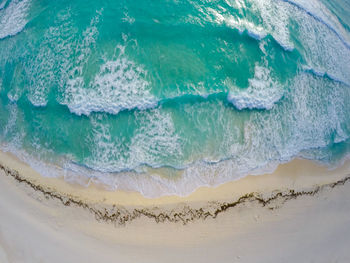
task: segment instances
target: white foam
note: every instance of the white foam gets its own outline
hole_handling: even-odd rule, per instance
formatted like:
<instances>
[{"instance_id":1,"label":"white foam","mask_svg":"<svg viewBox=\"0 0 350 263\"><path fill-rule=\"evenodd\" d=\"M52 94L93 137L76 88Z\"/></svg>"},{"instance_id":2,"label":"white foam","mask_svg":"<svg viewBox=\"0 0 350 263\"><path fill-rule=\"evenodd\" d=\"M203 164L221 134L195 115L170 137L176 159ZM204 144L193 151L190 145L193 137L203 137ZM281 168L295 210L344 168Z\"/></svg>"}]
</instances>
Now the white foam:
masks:
<instances>
[{"instance_id":1,"label":"white foam","mask_svg":"<svg viewBox=\"0 0 350 263\"><path fill-rule=\"evenodd\" d=\"M82 78L84 67L87 63L98 34L97 26L99 22L103 10L96 11L96 15L90 20L90 25L83 31L80 42L75 40L78 36L77 29L72 23L70 8L58 13L55 21L55 25L47 29L44 35L44 39L41 44L38 54L33 61L27 68L30 78L30 83L29 87L28 98L34 106L46 106L48 99L48 95L53 87L58 87L59 93L58 101L63 104L67 104L64 95L68 85L68 90L73 90L77 87L83 87ZM72 62L71 58L73 54L76 59Z\"/></svg>"},{"instance_id":2,"label":"white foam","mask_svg":"<svg viewBox=\"0 0 350 263\"><path fill-rule=\"evenodd\" d=\"M51 59L52 57L48 49L48 52L44 54L40 54L37 58L40 62L38 64L40 68L38 74L33 75L29 78L32 80L32 84L29 88L29 92L28 97L29 101L36 107L43 107L47 105L48 99L48 94L49 90L53 84L55 77L54 73L53 68L55 61Z\"/></svg>"},{"instance_id":3,"label":"white foam","mask_svg":"<svg viewBox=\"0 0 350 263\"><path fill-rule=\"evenodd\" d=\"M298 39L299 45L299 49L306 61L308 67L321 74L329 76L348 85L350 84L350 62L350 51L348 42L350 38L349 34L343 27L338 20L323 4L316 0L307 1L305 0L281 1L259 0L257 1L252 1L252 8L257 14L261 14L264 28L283 47L288 50L294 49L294 45L290 36L290 28L296 31L294 34ZM298 26L294 27L292 22L295 22Z\"/></svg>"},{"instance_id":4,"label":"white foam","mask_svg":"<svg viewBox=\"0 0 350 263\"><path fill-rule=\"evenodd\" d=\"M292 0L274 1L270 2L274 6L271 10L278 10L283 13L282 22L278 25L278 15L270 11L270 4L266 6L265 1L259 1L262 12L272 26L277 25L276 29L276 34L290 35L283 33L289 31L288 27L292 25L291 21L297 22L298 27L293 28L300 44L299 49L306 61L307 67L312 69L316 74L317 72L321 75L327 75L335 80L340 81L348 85L350 84L350 44L349 46L350 35L348 31L342 26L337 17L332 14L320 1L314 0Z\"/></svg>"},{"instance_id":5,"label":"white foam","mask_svg":"<svg viewBox=\"0 0 350 263\"><path fill-rule=\"evenodd\" d=\"M118 47L120 54L116 59L108 60L100 66L99 72L95 76L88 84L84 79L84 68L87 63L98 34L98 31L96 26L99 21L100 12L92 21L90 25L83 34L83 39L77 47L77 59L74 63L75 67L70 71L69 76L62 91L64 95L61 103L67 105L70 111L78 115L88 115L92 112L107 112L113 114L117 114L120 110L137 108L142 109L155 107L157 102L150 92L149 85L145 78L147 73L142 67L137 65L126 57L123 51L125 47Z\"/></svg>"},{"instance_id":6,"label":"white foam","mask_svg":"<svg viewBox=\"0 0 350 263\"><path fill-rule=\"evenodd\" d=\"M278 163L286 162L297 156L313 156L302 151L323 147L349 139L349 90L341 84L322 78L323 74L332 74L346 81L349 80L348 52L335 33L322 23L303 12L294 8L289 16L293 16L299 24L302 45L305 49L306 61L320 77L302 72L290 81L290 90L283 103L275 104L283 95L283 90L280 84L275 81L267 67L256 65L254 77L249 80L249 87L245 90L232 90L228 98L238 108L263 108L271 111L252 111L242 123L244 129L237 129L242 141L238 141L231 130L239 125L233 117L231 122L227 121L221 147L228 159L224 161L217 158L205 156L206 160L192 163L174 179L164 176L160 169L144 168L145 164L156 167L163 163L171 163L171 159L183 154L183 144L174 124L171 113L162 108L141 112L135 112L138 126L128 143L114 136L107 118L103 120L103 114L90 115L93 132L90 138L92 157L84 161L90 167L104 172L93 171L70 162L70 158L59 167L35 160L27 155L26 160L46 176L58 176L63 173L66 179L87 185L91 182L100 183L111 189L137 190L149 197L171 194L186 195L202 185L212 186L250 174L258 174L273 170ZM83 48L77 60L76 75L72 74L68 84L68 102L78 114L88 114L94 111L106 111L115 113L122 109L130 109L148 103L139 103L139 97L153 100L146 78L147 72L123 55L105 62L91 82L85 85L82 72L96 37L96 30L88 30L82 44ZM281 41L290 41L288 34L282 30L289 30L284 18L271 17L263 21L270 24L270 30L275 30L275 37ZM14 110L5 130L10 131L15 124L17 114ZM123 172L115 174L109 172L141 168L138 172L147 170L147 174L129 173ZM264 16L275 16L278 12L273 7L271 13ZM202 123L208 119L197 118L202 128L206 129ZM223 118L217 123L225 125ZM223 107L221 103L212 106ZM226 107L233 114L238 111L233 111ZM218 116L225 116L222 111ZM282 24L275 27L281 20ZM127 90L122 88L129 85Z\"/></svg>"},{"instance_id":7,"label":"white foam","mask_svg":"<svg viewBox=\"0 0 350 263\"><path fill-rule=\"evenodd\" d=\"M105 120L104 116L99 115L90 117L92 127L93 127L91 135L88 137L86 142L91 146L91 156L84 160L87 166L96 170L104 172L118 171L122 171L129 168L128 156L127 147L125 142L123 138L117 137L112 137L110 130L111 128L109 124Z\"/></svg>"},{"instance_id":8,"label":"white foam","mask_svg":"<svg viewBox=\"0 0 350 263\"><path fill-rule=\"evenodd\" d=\"M251 109L271 109L277 101L281 99L283 95L283 87L277 82L272 79L269 69L258 65L256 65L254 78L249 79L249 87L243 90L236 88L230 91L228 95L228 99L237 109L241 110L246 108Z\"/></svg>"},{"instance_id":9,"label":"white foam","mask_svg":"<svg viewBox=\"0 0 350 263\"><path fill-rule=\"evenodd\" d=\"M16 90L10 90L12 91L8 92L7 96L9 100L13 103L17 102L19 98L19 92L14 91Z\"/></svg>"},{"instance_id":10,"label":"white foam","mask_svg":"<svg viewBox=\"0 0 350 263\"><path fill-rule=\"evenodd\" d=\"M293 84L295 91L292 98L295 106L295 113L297 117L295 126L303 136L299 138L300 142L296 143L303 146L303 149L309 149L323 147L329 144L329 139L333 133L334 135L333 142L339 142L344 141L349 138L346 129L346 125L350 108L347 100L349 97L349 90L339 83L335 83L329 80L325 80L322 78L313 76L310 74L302 74L296 78Z\"/></svg>"},{"instance_id":11,"label":"white foam","mask_svg":"<svg viewBox=\"0 0 350 263\"><path fill-rule=\"evenodd\" d=\"M24 151L10 145L2 145L0 148L4 151L9 151L14 154L21 160L25 162L42 175L48 177L63 177L66 181L79 184L87 187L92 183L98 184L112 191L118 189L132 191L137 191L146 197L153 198L166 195L174 195L186 196L198 188L204 186L216 186L223 183L237 179L245 175L249 172L259 174L273 171L276 167L278 162L266 164L264 166L253 169L243 169L231 161L224 161L217 164L208 164L201 162L195 164L185 170L179 171L174 178L169 177L168 170L156 169L148 169L143 173L128 172L112 173L107 173L89 169L75 164L63 159L59 161L59 165L51 164L40 159L40 157L34 157Z\"/></svg>"},{"instance_id":12,"label":"white foam","mask_svg":"<svg viewBox=\"0 0 350 263\"><path fill-rule=\"evenodd\" d=\"M9 113L8 121L7 122L4 126L4 128L3 133L1 137L10 142L13 147L20 148L22 145L23 139L25 135L24 128L25 127L18 127L18 122L21 122L23 118L22 114L18 109L18 108L17 104L13 103L10 104L6 106Z\"/></svg>"},{"instance_id":13,"label":"white foam","mask_svg":"<svg viewBox=\"0 0 350 263\"><path fill-rule=\"evenodd\" d=\"M30 0L13 0L6 8L0 11L0 39L6 38L6 37L15 35L22 31L28 22L27 18L27 14L30 6Z\"/></svg>"},{"instance_id":14,"label":"white foam","mask_svg":"<svg viewBox=\"0 0 350 263\"><path fill-rule=\"evenodd\" d=\"M308 74L300 74L295 77L291 83L291 88L286 100L281 106L273 108L271 114L267 115L263 114L253 114L250 121L248 132L251 143L257 149L251 149L260 156L264 156L265 159L278 160L284 161L296 156L301 152L305 150L320 148L325 147L334 141L343 141L349 138L346 131L347 113L350 109L346 102L350 95L348 90L338 83L332 83L331 81Z\"/></svg>"},{"instance_id":15,"label":"white foam","mask_svg":"<svg viewBox=\"0 0 350 263\"><path fill-rule=\"evenodd\" d=\"M7 2L7 0L4 0L0 1L0 10L4 8Z\"/></svg>"},{"instance_id":16,"label":"white foam","mask_svg":"<svg viewBox=\"0 0 350 263\"><path fill-rule=\"evenodd\" d=\"M17 119L18 111L17 105L15 104L9 104L8 108L9 112L9 117L8 121L5 126L4 129L3 133L3 137L5 137L9 135L9 134L14 132L15 127Z\"/></svg>"},{"instance_id":17,"label":"white foam","mask_svg":"<svg viewBox=\"0 0 350 263\"><path fill-rule=\"evenodd\" d=\"M306 61L306 66L312 69L315 73L318 72L321 76L326 74L336 80L341 81L350 86L350 50L343 42L336 33L332 31L324 24L317 20L313 19L309 16L301 11L300 10L296 17L299 24L300 41L302 45L302 49L301 51Z\"/></svg>"},{"instance_id":18,"label":"white foam","mask_svg":"<svg viewBox=\"0 0 350 263\"><path fill-rule=\"evenodd\" d=\"M127 22L125 23L133 24L135 22L135 18L134 18L130 16L129 15L127 11L124 12L124 18L123 16L122 21Z\"/></svg>"},{"instance_id":19,"label":"white foam","mask_svg":"<svg viewBox=\"0 0 350 263\"><path fill-rule=\"evenodd\" d=\"M66 91L67 100L67 105L72 113L79 115L88 115L92 112L106 112L115 114L124 109L131 109L135 108L144 109L156 106L156 101L153 95L151 95L148 82L143 78L147 73L133 62L124 57L121 57L113 61L108 61L101 66L99 72L91 83L86 88L82 78L76 78L69 81Z\"/></svg>"},{"instance_id":20,"label":"white foam","mask_svg":"<svg viewBox=\"0 0 350 263\"><path fill-rule=\"evenodd\" d=\"M218 24L224 24L229 27L237 29L240 33L247 31L247 34L251 37L258 40L261 40L266 37L267 33L265 29L263 27L256 25L252 22L246 19L241 18L237 16L234 16L224 11L228 11L226 10L216 10L212 8L207 8L207 12L215 18L213 19L212 20L210 16L207 16L207 18L210 22L214 22Z\"/></svg>"},{"instance_id":21,"label":"white foam","mask_svg":"<svg viewBox=\"0 0 350 263\"><path fill-rule=\"evenodd\" d=\"M294 45L290 36L290 31L291 21L300 18L298 22L302 25L304 21L309 24L311 21L320 23L327 27L327 31L331 31L342 42L349 48L350 46L350 34L342 25L336 17L318 0L283 0L279 1L269 0L248 0L250 6L251 4L250 12L254 12L256 17L260 17L262 26L254 24L251 17L247 16L246 11L247 8L245 2L232 2L226 1L226 4L236 10L233 12L219 7L215 8L206 8L198 7L199 12L204 15L205 20L219 24L224 24L237 29L241 32L247 29L248 35L259 40L263 39L269 33L285 50L294 50ZM235 14L237 11L239 15Z\"/></svg>"},{"instance_id":22,"label":"white foam","mask_svg":"<svg viewBox=\"0 0 350 263\"><path fill-rule=\"evenodd\" d=\"M246 30L248 35L253 38L259 40L261 40L266 37L267 33L265 29L263 27L255 25L254 23L247 21L249 20L237 18L235 20L232 16L231 18L227 19L226 24L231 27L240 30L238 31L242 33Z\"/></svg>"},{"instance_id":23,"label":"white foam","mask_svg":"<svg viewBox=\"0 0 350 263\"><path fill-rule=\"evenodd\" d=\"M350 109L349 99L350 91L342 84L306 73L300 73L290 82L291 88L283 104L279 104L270 111L253 111L242 124L244 126L233 133L241 134L241 140L237 140L237 136L232 136L232 131L238 124L236 118L223 118L219 120L216 127L223 129L223 134L229 135L222 138L222 148L227 156L227 160L207 161L196 161L182 170L177 171L174 178L168 175L170 170L143 168L138 173L130 172L109 173L117 168L131 168L149 163L150 165L165 163L163 158L171 158L182 154L182 143L172 119L172 115L161 108L143 112L136 113L138 127L135 131L129 144L118 140L112 135L111 128L103 114L90 116L93 127L92 137L89 138L92 151L91 159L85 160L90 167L104 171L91 170L73 163L68 160L60 162L60 166L49 165L28 155L23 155L32 166L45 176L64 176L66 180L76 182L87 186L92 182L100 184L111 190L117 189L138 191L147 197L156 197L169 194L188 195L197 188L203 186L213 186L242 177L248 174L260 174L274 171L279 163L288 162L298 156L313 158L312 153L304 152L313 149L319 149L335 142L341 142L349 139L348 113ZM223 113L238 114L221 104L211 105L220 108L218 115L228 117ZM214 108L203 106L204 116ZM193 112L198 106L190 105L188 111ZM316 157L328 156L320 150ZM202 128L204 119L198 120ZM208 118L217 119L217 114ZM105 167L111 168L108 172Z\"/></svg>"},{"instance_id":24,"label":"white foam","mask_svg":"<svg viewBox=\"0 0 350 263\"><path fill-rule=\"evenodd\" d=\"M350 36L349 32L345 29L336 16L331 13L324 5L321 1L317 0L282 0L291 3L299 7L305 11L305 12L326 25L330 30L334 31L341 40L344 41L347 46L350 47Z\"/></svg>"},{"instance_id":25,"label":"white foam","mask_svg":"<svg viewBox=\"0 0 350 263\"><path fill-rule=\"evenodd\" d=\"M75 44L73 40L76 33L76 28L72 25L71 18L70 9L66 9L58 13L55 19L54 25L50 26L45 32L37 54L35 54L34 59L30 60L26 65L26 70L29 81L27 97L34 106L43 107L47 105L48 101L48 96L52 88L58 86L61 90L68 77L68 73L72 66L70 60Z\"/></svg>"},{"instance_id":26,"label":"white foam","mask_svg":"<svg viewBox=\"0 0 350 263\"><path fill-rule=\"evenodd\" d=\"M286 3L278 1L266 0L248 1L250 6L249 11L255 13L251 16L247 16L246 4L242 1L238 2L225 2L232 8L236 10L233 12L219 7L214 9L212 7L204 9L197 6L199 12L203 15L205 20L214 23L227 25L229 27L237 29L241 34L246 30L249 36L258 40L261 40L269 34L286 50L293 50L294 46L290 38L289 26L290 10L290 6ZM252 21L259 17L262 25L258 25ZM238 12L238 14L234 13Z\"/></svg>"},{"instance_id":27,"label":"white foam","mask_svg":"<svg viewBox=\"0 0 350 263\"><path fill-rule=\"evenodd\" d=\"M90 24L85 30L82 35L82 40L76 48L76 54L77 58L74 64L78 66L74 69L73 70L75 76L78 72L78 74L82 74L83 66L86 64L89 57L91 53L92 48L95 46L96 40L99 34L97 27L99 23L103 10L99 10L101 11L96 11L96 16L91 19Z\"/></svg>"},{"instance_id":28,"label":"white foam","mask_svg":"<svg viewBox=\"0 0 350 263\"><path fill-rule=\"evenodd\" d=\"M10 89L7 94L8 99L12 102L17 102L22 95L23 94L23 90L22 85L23 87L24 74L22 66L19 64L18 64L15 69L13 75L14 76L11 81L10 85Z\"/></svg>"},{"instance_id":29,"label":"white foam","mask_svg":"<svg viewBox=\"0 0 350 263\"><path fill-rule=\"evenodd\" d=\"M261 15L262 22L265 29L285 50L294 50L294 45L290 38L290 34L288 26L289 26L289 19L291 14L289 6L285 3L279 1L267 0L257 0L252 2L251 0L252 8L256 13Z\"/></svg>"},{"instance_id":30,"label":"white foam","mask_svg":"<svg viewBox=\"0 0 350 263\"><path fill-rule=\"evenodd\" d=\"M137 164L145 164L156 167L163 163L174 163L182 157L182 149L181 140L175 129L174 123L170 114L168 113L162 112L162 107L148 112L141 112L136 115L137 122L140 125L132 139L130 147L130 158L132 159L132 163Z\"/></svg>"},{"instance_id":31,"label":"white foam","mask_svg":"<svg viewBox=\"0 0 350 263\"><path fill-rule=\"evenodd\" d=\"M104 172L121 172L127 170L133 170L145 165L152 166L159 166L160 163L164 163L169 160L176 160L182 156L180 137L176 134L174 124L170 115L171 114L161 113L160 109L155 109L150 111L136 113L137 122L139 127L134 132L131 142L127 142L124 138L113 136L110 131L110 125L104 121L104 117L100 115L91 117L91 124L94 126L92 136L88 139L91 146L91 156L85 160L87 166L96 170Z\"/></svg>"}]
</instances>

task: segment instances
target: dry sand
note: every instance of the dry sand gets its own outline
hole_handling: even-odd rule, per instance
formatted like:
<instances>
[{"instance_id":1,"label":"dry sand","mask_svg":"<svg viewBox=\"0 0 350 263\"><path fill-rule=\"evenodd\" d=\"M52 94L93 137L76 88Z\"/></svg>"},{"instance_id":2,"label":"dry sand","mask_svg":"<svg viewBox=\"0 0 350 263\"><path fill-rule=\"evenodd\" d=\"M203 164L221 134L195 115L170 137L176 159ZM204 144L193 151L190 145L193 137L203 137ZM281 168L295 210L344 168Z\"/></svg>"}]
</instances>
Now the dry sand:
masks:
<instances>
[{"instance_id":1,"label":"dry sand","mask_svg":"<svg viewBox=\"0 0 350 263\"><path fill-rule=\"evenodd\" d=\"M66 183L62 178L43 178L29 167L11 155L0 152L0 262L158 262L335 262L350 262L350 163L346 162L342 167L331 171L326 168L305 160L296 160L280 166L273 174L251 176L214 188L202 187L188 197L171 196L152 199L148 199L137 193L120 191L110 192L94 186L86 188Z\"/></svg>"}]
</instances>

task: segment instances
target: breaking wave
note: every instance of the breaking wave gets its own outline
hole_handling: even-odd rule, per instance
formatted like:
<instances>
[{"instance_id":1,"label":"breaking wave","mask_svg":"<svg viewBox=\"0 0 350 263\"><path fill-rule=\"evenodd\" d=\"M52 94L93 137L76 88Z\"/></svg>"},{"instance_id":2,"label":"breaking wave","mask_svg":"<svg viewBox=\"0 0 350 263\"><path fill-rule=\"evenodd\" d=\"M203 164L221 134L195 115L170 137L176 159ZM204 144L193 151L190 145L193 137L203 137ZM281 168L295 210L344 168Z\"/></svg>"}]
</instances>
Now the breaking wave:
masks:
<instances>
[{"instance_id":1,"label":"breaking wave","mask_svg":"<svg viewBox=\"0 0 350 263\"><path fill-rule=\"evenodd\" d=\"M2 150L13 152L45 176L64 176L66 180L88 185L93 182L101 184L110 189L136 190L149 197L170 194L186 195L202 185L213 186L251 174L271 172L278 164L288 162L294 158L307 158L334 167L350 154L350 70L349 25L338 17L337 13L327 1L311 0L267 0L207 1L203 0L169 1L160 4L141 1L55 1L1 0L0 5L0 143Z\"/></svg>"}]
</instances>

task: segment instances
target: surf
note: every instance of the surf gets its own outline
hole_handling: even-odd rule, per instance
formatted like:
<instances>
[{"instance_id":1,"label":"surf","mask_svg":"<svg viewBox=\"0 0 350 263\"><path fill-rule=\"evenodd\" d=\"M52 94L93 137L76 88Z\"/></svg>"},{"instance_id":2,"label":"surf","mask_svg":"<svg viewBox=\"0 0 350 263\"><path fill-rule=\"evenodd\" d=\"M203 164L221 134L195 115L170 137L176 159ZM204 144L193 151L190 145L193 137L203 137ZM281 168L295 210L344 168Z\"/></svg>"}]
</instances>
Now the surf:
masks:
<instances>
[{"instance_id":1,"label":"surf","mask_svg":"<svg viewBox=\"0 0 350 263\"><path fill-rule=\"evenodd\" d=\"M68 180L87 185L94 182L103 184L108 189L136 190L147 196L174 194L186 195L202 185L216 185L252 174L261 174L295 158L306 158L333 167L339 165L349 154L350 121L349 117L350 71L349 26L331 5L316 0L311 3L299 0L263 1L250 0L209 2L198 0L162 3L142 1L124 2L102 2L64 1L42 3L38 1L3 0L0 4L0 142L2 151L11 151L45 176L63 176Z\"/></svg>"}]
</instances>

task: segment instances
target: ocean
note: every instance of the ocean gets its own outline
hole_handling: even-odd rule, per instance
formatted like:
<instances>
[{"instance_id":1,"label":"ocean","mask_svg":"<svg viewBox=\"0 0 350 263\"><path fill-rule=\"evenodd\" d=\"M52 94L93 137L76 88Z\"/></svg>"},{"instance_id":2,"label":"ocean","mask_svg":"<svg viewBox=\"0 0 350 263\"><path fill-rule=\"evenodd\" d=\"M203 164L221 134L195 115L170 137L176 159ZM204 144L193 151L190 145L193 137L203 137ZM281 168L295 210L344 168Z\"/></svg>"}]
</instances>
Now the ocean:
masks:
<instances>
[{"instance_id":1,"label":"ocean","mask_svg":"<svg viewBox=\"0 0 350 263\"><path fill-rule=\"evenodd\" d=\"M92 183L100 184L110 190L120 189L138 191L148 197L172 194L187 195L200 186L213 186L252 174L256 175L273 171L279 164L288 162L295 158L310 159L333 168L340 165L350 154L350 0L154 0L113 1L51 0L0 0L0 149L14 154L45 176L64 176L67 181L88 185Z\"/></svg>"}]
</instances>

